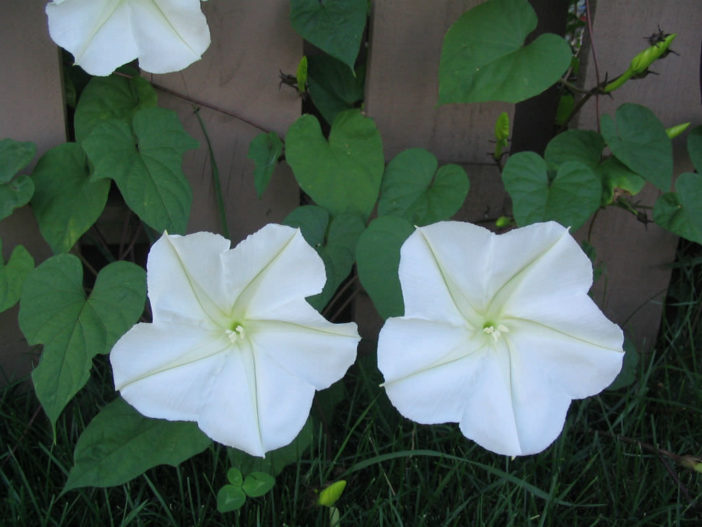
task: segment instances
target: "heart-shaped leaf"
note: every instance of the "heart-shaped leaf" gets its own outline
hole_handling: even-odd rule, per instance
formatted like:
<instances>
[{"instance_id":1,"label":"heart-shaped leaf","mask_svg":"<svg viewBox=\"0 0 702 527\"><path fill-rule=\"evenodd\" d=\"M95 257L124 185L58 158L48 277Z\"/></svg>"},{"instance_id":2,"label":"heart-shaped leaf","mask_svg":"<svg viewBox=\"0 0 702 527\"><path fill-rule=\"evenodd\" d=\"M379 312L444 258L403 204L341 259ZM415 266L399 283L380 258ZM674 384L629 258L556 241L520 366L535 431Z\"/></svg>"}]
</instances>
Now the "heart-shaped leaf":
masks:
<instances>
[{"instance_id":1,"label":"heart-shaped leaf","mask_svg":"<svg viewBox=\"0 0 702 527\"><path fill-rule=\"evenodd\" d=\"M284 220L284 224L300 228L307 242L315 248L324 261L327 278L323 291L319 294L308 298L308 302L320 312L331 299L341 283L347 278L352 269L355 258L356 244L365 227L365 223L362 217L356 214L341 214L331 218L324 208L313 206L304 206L296 209Z\"/></svg>"},{"instance_id":2,"label":"heart-shaped leaf","mask_svg":"<svg viewBox=\"0 0 702 527\"><path fill-rule=\"evenodd\" d=\"M298 34L333 57L337 58L352 69L359 51L367 16L368 0L291 0L290 4L291 8L290 17L292 26Z\"/></svg>"},{"instance_id":3,"label":"heart-shaped leaf","mask_svg":"<svg viewBox=\"0 0 702 527\"><path fill-rule=\"evenodd\" d=\"M144 417L122 399L118 398L103 408L80 436L74 452L74 463L63 491L85 486L104 487L119 485L135 478L154 466L165 464L175 466L204 450L211 444L211 440L200 431L195 423L163 420Z\"/></svg>"},{"instance_id":4,"label":"heart-shaped leaf","mask_svg":"<svg viewBox=\"0 0 702 527\"><path fill-rule=\"evenodd\" d=\"M581 226L600 205L602 193L602 187L600 179L592 169L580 162L570 161L563 163L553 178L549 177L548 165L544 159L532 152L521 152L510 157L502 173L502 178L506 189L512 199L514 216L517 224L521 226L543 221L554 220L575 230Z\"/></svg>"},{"instance_id":5,"label":"heart-shaped leaf","mask_svg":"<svg viewBox=\"0 0 702 527\"><path fill-rule=\"evenodd\" d=\"M254 498L262 496L269 492L273 487L275 483L275 478L270 474L263 472L254 472L247 475L243 483L242 488L247 495Z\"/></svg>"},{"instance_id":6,"label":"heart-shaped leaf","mask_svg":"<svg viewBox=\"0 0 702 527\"><path fill-rule=\"evenodd\" d=\"M656 202L653 213L653 219L660 226L682 237L697 243L702 243L702 175L695 173L682 173L676 181L676 191L663 194Z\"/></svg>"},{"instance_id":7,"label":"heart-shaped leaf","mask_svg":"<svg viewBox=\"0 0 702 527\"><path fill-rule=\"evenodd\" d=\"M93 357L98 354L107 353L120 336L134 324L144 309L146 290L144 269L129 262L113 262L100 271L90 296L86 299L83 287L83 274L80 260L72 254L63 254L47 259L26 278L20 302L19 325L29 345L43 344L44 348L39 364L32 373L35 391L53 425L65 406L88 379Z\"/></svg>"},{"instance_id":8,"label":"heart-shaped leaf","mask_svg":"<svg viewBox=\"0 0 702 527\"><path fill-rule=\"evenodd\" d=\"M526 37L537 27L537 16L527 0L490 0L467 11L450 28L445 36L441 53L439 73L439 100L440 104L493 101L518 102L539 94L558 81L571 63L572 55L569 44L562 38L554 34L542 34L527 46L523 46Z\"/></svg>"},{"instance_id":9,"label":"heart-shaped leaf","mask_svg":"<svg viewBox=\"0 0 702 527\"><path fill-rule=\"evenodd\" d=\"M115 181L127 204L143 221L158 232L185 233L193 194L181 168L184 151L198 147L197 142L185 132L175 112L161 108L139 109L134 115L131 128L124 120L114 119L98 124L82 144L94 167L93 179L111 178Z\"/></svg>"},{"instance_id":10,"label":"heart-shaped leaf","mask_svg":"<svg viewBox=\"0 0 702 527\"><path fill-rule=\"evenodd\" d=\"M548 144L545 150L544 159L550 164L557 166L569 161L578 161L594 169L599 165L605 144L600 134L594 131L580 130L567 130L554 137Z\"/></svg>"},{"instance_id":11,"label":"heart-shaped leaf","mask_svg":"<svg viewBox=\"0 0 702 527\"><path fill-rule=\"evenodd\" d=\"M403 218L392 216L381 216L373 221L363 233L359 239L356 250L357 268L360 281L368 294L381 317L402 316L404 312L404 305L398 273L398 268L400 260L400 249L405 240L415 231L413 225Z\"/></svg>"},{"instance_id":12,"label":"heart-shaped leaf","mask_svg":"<svg viewBox=\"0 0 702 527\"><path fill-rule=\"evenodd\" d=\"M76 141L81 142L88 137L94 128L102 122L117 118L130 122L135 112L142 108L156 107L157 103L157 95L150 83L140 76L128 77L113 74L107 77L93 77L83 90L75 112L74 121Z\"/></svg>"},{"instance_id":13,"label":"heart-shaped leaf","mask_svg":"<svg viewBox=\"0 0 702 527\"><path fill-rule=\"evenodd\" d=\"M466 173L460 166L452 164L443 166L437 170L438 164L436 157L426 150L417 148L403 151L399 154L387 165L383 178L381 190L381 197L378 204L378 215L393 215L403 217L412 224L421 226L447 219L457 212L463 203L469 189L469 181Z\"/></svg>"},{"instance_id":14,"label":"heart-shaped leaf","mask_svg":"<svg viewBox=\"0 0 702 527\"><path fill-rule=\"evenodd\" d=\"M283 145L278 135L274 132L258 134L250 143L247 157L255 163L254 176L254 181L257 197L260 199L268 185L283 150Z\"/></svg>"},{"instance_id":15,"label":"heart-shaped leaf","mask_svg":"<svg viewBox=\"0 0 702 527\"><path fill-rule=\"evenodd\" d=\"M665 192L669 190L671 186L673 170L673 156L671 139L667 136L664 127L651 110L641 105L627 103L620 106L616 111L615 120L604 114L601 119L601 125L602 135L614 156L630 169Z\"/></svg>"},{"instance_id":16,"label":"heart-shaped leaf","mask_svg":"<svg viewBox=\"0 0 702 527\"><path fill-rule=\"evenodd\" d=\"M326 121L331 125L339 113L353 108L364 96L365 73L361 67L355 74L345 64L327 55L314 55L309 57L308 72L308 88L310 97L315 106L320 112Z\"/></svg>"},{"instance_id":17,"label":"heart-shaped leaf","mask_svg":"<svg viewBox=\"0 0 702 527\"><path fill-rule=\"evenodd\" d=\"M88 160L82 147L75 143L65 143L48 151L39 161L32 175L36 188L31 203L41 234L55 253L68 252L77 241L96 221L105 207L110 187L109 180L91 181Z\"/></svg>"},{"instance_id":18,"label":"heart-shaped leaf","mask_svg":"<svg viewBox=\"0 0 702 527\"><path fill-rule=\"evenodd\" d=\"M231 512L240 509L246 503L246 495L240 485L239 486L228 484L219 489L217 496L217 510L221 513Z\"/></svg>"},{"instance_id":19,"label":"heart-shaped leaf","mask_svg":"<svg viewBox=\"0 0 702 527\"><path fill-rule=\"evenodd\" d=\"M7 138L0 140L0 184L9 183L17 173L31 162L36 153L36 144L29 142L21 142Z\"/></svg>"},{"instance_id":20,"label":"heart-shaped leaf","mask_svg":"<svg viewBox=\"0 0 702 527\"><path fill-rule=\"evenodd\" d=\"M0 312L3 312L16 304L20 298L24 282L29 273L34 269L34 260L28 251L21 245L17 245L13 250L7 263L4 262L2 256L2 242L0 239Z\"/></svg>"},{"instance_id":21,"label":"heart-shaped leaf","mask_svg":"<svg viewBox=\"0 0 702 527\"><path fill-rule=\"evenodd\" d=\"M291 125L286 136L286 158L301 188L319 205L326 208L334 215L346 212L361 214L365 219L369 216L377 200L384 168L384 155L380 135L373 121L363 116L355 109L338 114L332 126L328 141L324 138L318 120L310 115L304 115Z\"/></svg>"}]
</instances>

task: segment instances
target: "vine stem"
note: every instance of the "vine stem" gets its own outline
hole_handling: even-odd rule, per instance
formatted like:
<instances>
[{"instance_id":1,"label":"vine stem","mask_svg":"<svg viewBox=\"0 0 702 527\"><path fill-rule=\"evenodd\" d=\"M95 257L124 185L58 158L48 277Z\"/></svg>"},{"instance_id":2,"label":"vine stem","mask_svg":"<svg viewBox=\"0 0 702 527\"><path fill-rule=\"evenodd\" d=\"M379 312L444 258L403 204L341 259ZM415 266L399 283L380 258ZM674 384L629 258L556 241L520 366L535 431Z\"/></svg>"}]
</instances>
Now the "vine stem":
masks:
<instances>
[{"instance_id":1,"label":"vine stem","mask_svg":"<svg viewBox=\"0 0 702 527\"><path fill-rule=\"evenodd\" d=\"M591 53L593 60L594 70L595 68L596 83L597 87L599 87L601 83L594 36L593 32L591 10L589 0L585 0L586 14L586 19ZM599 97L598 93L595 93L596 120L598 133L600 130L600 120Z\"/></svg>"}]
</instances>

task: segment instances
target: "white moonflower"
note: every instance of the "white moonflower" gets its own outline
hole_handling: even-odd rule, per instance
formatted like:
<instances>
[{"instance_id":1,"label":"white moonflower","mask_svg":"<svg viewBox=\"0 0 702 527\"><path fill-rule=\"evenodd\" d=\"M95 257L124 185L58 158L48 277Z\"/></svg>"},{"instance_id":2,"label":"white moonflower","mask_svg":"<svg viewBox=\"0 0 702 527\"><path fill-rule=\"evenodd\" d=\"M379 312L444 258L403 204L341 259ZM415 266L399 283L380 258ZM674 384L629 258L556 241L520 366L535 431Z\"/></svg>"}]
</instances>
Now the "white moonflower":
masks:
<instances>
[{"instance_id":1,"label":"white moonflower","mask_svg":"<svg viewBox=\"0 0 702 527\"><path fill-rule=\"evenodd\" d=\"M199 59L210 44L210 35L206 19L200 8L200 0L54 0L46 5L50 34L55 43L72 53L77 64L91 75L107 76L120 66L138 58L141 69L154 73L165 73L182 70Z\"/></svg>"},{"instance_id":2,"label":"white moonflower","mask_svg":"<svg viewBox=\"0 0 702 527\"><path fill-rule=\"evenodd\" d=\"M405 305L405 316L387 319L379 337L378 362L389 399L402 415L422 424L458 422L464 435L492 452L513 456L537 453L547 448L561 432L570 401L596 394L609 385L621 369L623 336L621 329L606 318L587 294L592 282L592 264L565 228L554 222L534 224L498 236L476 225L458 222L443 222L416 229L402 246L399 274Z\"/></svg>"},{"instance_id":3,"label":"white moonflower","mask_svg":"<svg viewBox=\"0 0 702 527\"><path fill-rule=\"evenodd\" d=\"M138 323L115 344L110 356L116 388L125 400L146 416L171 420L196 421L203 432L216 441L257 456L290 443L302 428L308 416L315 391L326 388L342 377L355 359L359 337L354 323L331 324L306 302L305 297L321 292L326 279L324 264L314 249L307 244L298 229L270 224L231 249L228 240L218 235L203 232L184 236L164 234L150 249L147 266L148 291L154 323Z\"/></svg>"}]
</instances>

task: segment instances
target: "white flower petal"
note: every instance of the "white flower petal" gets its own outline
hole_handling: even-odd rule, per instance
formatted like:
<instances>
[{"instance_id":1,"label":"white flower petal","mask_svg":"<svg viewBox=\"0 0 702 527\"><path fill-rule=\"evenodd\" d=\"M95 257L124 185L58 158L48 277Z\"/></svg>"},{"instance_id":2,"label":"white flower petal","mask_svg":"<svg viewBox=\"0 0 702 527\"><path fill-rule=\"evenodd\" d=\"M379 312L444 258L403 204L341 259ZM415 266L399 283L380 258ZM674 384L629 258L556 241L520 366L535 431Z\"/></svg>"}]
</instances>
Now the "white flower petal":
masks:
<instances>
[{"instance_id":1,"label":"white flower petal","mask_svg":"<svg viewBox=\"0 0 702 527\"><path fill-rule=\"evenodd\" d=\"M501 304L511 310L516 310L535 301L548 302L561 306L566 305L566 298L586 294L592 285L592 263L566 229L554 221L541 224L534 224L496 237L493 249L493 259L494 265L489 279L491 286L490 294L494 303Z\"/></svg>"},{"instance_id":2,"label":"white flower petal","mask_svg":"<svg viewBox=\"0 0 702 527\"><path fill-rule=\"evenodd\" d=\"M498 454L513 456L538 453L550 445L562 429L570 399L559 391L554 392L550 386L543 386L533 382L525 382L533 371L542 367L541 363L527 364L514 353L510 353L502 342L492 353L487 360L465 402L463 417L460 422L460 430L468 437L487 449ZM525 365L532 369L525 372Z\"/></svg>"},{"instance_id":3,"label":"white flower petal","mask_svg":"<svg viewBox=\"0 0 702 527\"><path fill-rule=\"evenodd\" d=\"M75 62L92 75L108 75L121 65L138 58L142 69L155 73L164 73L181 70L200 58L210 43L209 29L198 0L65 0L50 2L46 7L50 34L55 43L74 54Z\"/></svg>"},{"instance_id":4,"label":"white flower petal","mask_svg":"<svg viewBox=\"0 0 702 527\"><path fill-rule=\"evenodd\" d=\"M148 294L155 323L180 320L201 320L211 325L224 324L230 312L231 301L225 278L223 257L229 250L230 242L221 236L205 232L184 236L164 234L152 247L149 253L147 267Z\"/></svg>"},{"instance_id":5,"label":"white flower petal","mask_svg":"<svg viewBox=\"0 0 702 527\"><path fill-rule=\"evenodd\" d=\"M386 322L379 336L378 351L378 366L385 379L384 386L392 403L403 416L424 424L458 422L463 414L464 401L481 368L487 351L485 338L473 338L464 327L453 326L440 321L402 318L390 318Z\"/></svg>"},{"instance_id":6,"label":"white flower petal","mask_svg":"<svg viewBox=\"0 0 702 527\"><path fill-rule=\"evenodd\" d=\"M318 390L325 389L342 377L355 360L359 338L356 323L333 324L325 320L317 311L304 301L286 304L285 310L279 308L270 312L267 320L248 320L247 331L251 336L251 340L258 353L296 377L304 380Z\"/></svg>"},{"instance_id":7,"label":"white flower petal","mask_svg":"<svg viewBox=\"0 0 702 527\"><path fill-rule=\"evenodd\" d=\"M224 264L229 269L227 286L230 293L237 298L234 312L238 315L254 318L266 318L266 314L272 309L293 300L317 294L323 289L326 279L324 263L317 253L303 238L300 230L281 225L269 224L254 234L249 236L224 256Z\"/></svg>"},{"instance_id":8,"label":"white flower petal","mask_svg":"<svg viewBox=\"0 0 702 527\"><path fill-rule=\"evenodd\" d=\"M111 351L110 360L112 364L115 386L126 400L145 416L176 420L196 421L203 407L208 401L212 381L224 365L226 351L231 344L222 338L213 338L210 331L185 325L161 326L139 323L119 339Z\"/></svg>"},{"instance_id":9,"label":"white flower petal","mask_svg":"<svg viewBox=\"0 0 702 527\"><path fill-rule=\"evenodd\" d=\"M201 10L199 0L132 0L132 18L133 30L139 50L139 65L143 70L154 73L167 73L182 70L200 58L210 45L210 34L206 19Z\"/></svg>"},{"instance_id":10,"label":"white flower petal","mask_svg":"<svg viewBox=\"0 0 702 527\"><path fill-rule=\"evenodd\" d=\"M54 42L74 54L75 62L92 75L108 76L118 67L138 57L138 46L130 29L131 19L130 6L123 0L63 0L65 1L48 3L45 10L48 17L50 35Z\"/></svg>"}]
</instances>

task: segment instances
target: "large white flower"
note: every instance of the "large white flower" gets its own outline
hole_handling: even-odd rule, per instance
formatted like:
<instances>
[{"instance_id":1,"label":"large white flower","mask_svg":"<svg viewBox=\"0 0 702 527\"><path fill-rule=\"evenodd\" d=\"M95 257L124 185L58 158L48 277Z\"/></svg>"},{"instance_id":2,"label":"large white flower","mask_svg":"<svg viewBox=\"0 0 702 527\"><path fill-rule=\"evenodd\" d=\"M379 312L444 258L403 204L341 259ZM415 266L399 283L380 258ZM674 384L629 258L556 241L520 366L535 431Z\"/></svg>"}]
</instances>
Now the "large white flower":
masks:
<instances>
[{"instance_id":1,"label":"large white flower","mask_svg":"<svg viewBox=\"0 0 702 527\"><path fill-rule=\"evenodd\" d=\"M76 63L92 75L107 76L120 66L137 58L142 69L154 73L166 73L181 70L200 58L210 43L209 27L200 7L200 0L54 0L46 5L50 34L55 43L72 53Z\"/></svg>"},{"instance_id":2,"label":"large white flower","mask_svg":"<svg viewBox=\"0 0 702 527\"><path fill-rule=\"evenodd\" d=\"M621 369L623 334L619 327L607 320L587 294L592 282L591 263L565 228L554 222L536 224L499 235L469 223L444 222L417 229L402 246L399 274L405 305L405 316L388 319L379 336L378 361L389 399L404 416L424 424L459 422L462 433L488 450L507 455L525 455L543 451L561 432L570 400L594 395L609 385Z\"/></svg>"},{"instance_id":3,"label":"large white flower","mask_svg":"<svg viewBox=\"0 0 702 527\"><path fill-rule=\"evenodd\" d=\"M321 292L325 281L324 264L316 252L306 243L299 230L271 223L232 249L228 240L212 233L199 233L183 236L164 234L150 249L147 266L148 291L154 322L137 324L117 342L111 352L115 385L125 400L147 417L193 421L212 439L258 456L291 442L303 426L308 416L315 390L326 388L342 377L355 359L359 337L354 323L334 324L327 321L305 301L305 297Z\"/></svg>"}]
</instances>

